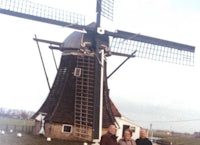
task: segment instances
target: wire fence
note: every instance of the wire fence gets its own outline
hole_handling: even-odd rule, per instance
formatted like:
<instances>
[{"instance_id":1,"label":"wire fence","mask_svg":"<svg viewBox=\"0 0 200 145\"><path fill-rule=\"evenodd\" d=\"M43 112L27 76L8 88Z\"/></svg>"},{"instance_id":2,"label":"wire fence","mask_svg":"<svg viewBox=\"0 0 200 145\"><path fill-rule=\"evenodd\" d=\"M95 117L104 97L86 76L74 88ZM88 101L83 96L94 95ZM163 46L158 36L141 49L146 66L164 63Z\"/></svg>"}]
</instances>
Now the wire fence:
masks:
<instances>
[{"instance_id":1,"label":"wire fence","mask_svg":"<svg viewBox=\"0 0 200 145\"><path fill-rule=\"evenodd\" d=\"M28 134L33 133L34 127L36 126L28 125L16 125L4 124L0 124L0 133L11 133L15 132L28 133Z\"/></svg>"}]
</instances>

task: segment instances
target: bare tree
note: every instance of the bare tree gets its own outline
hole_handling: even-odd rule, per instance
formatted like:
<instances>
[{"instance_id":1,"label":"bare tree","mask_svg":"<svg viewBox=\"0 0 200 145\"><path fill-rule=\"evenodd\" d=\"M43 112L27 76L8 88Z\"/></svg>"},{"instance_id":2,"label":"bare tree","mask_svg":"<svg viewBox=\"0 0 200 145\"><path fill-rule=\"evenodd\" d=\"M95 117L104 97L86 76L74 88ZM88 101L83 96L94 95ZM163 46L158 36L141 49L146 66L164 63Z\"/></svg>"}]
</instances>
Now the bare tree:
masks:
<instances>
[{"instance_id":1,"label":"bare tree","mask_svg":"<svg viewBox=\"0 0 200 145\"><path fill-rule=\"evenodd\" d=\"M0 108L0 116L5 117L13 118L22 119L30 119L30 117L35 113L31 111L20 110L12 109Z\"/></svg>"}]
</instances>

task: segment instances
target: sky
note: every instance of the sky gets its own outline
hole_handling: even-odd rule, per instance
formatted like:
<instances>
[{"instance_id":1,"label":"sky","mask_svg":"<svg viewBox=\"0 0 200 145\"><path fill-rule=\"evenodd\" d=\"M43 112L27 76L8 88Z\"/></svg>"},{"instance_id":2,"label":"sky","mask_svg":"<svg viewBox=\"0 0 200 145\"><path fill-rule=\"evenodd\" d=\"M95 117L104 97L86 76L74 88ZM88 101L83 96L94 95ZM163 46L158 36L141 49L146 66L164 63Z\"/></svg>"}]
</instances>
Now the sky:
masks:
<instances>
[{"instance_id":1,"label":"sky","mask_svg":"<svg viewBox=\"0 0 200 145\"><path fill-rule=\"evenodd\" d=\"M160 62L137 58L129 59L108 81L110 92L110 96L122 115L132 120L137 124L148 129L151 123L154 129L166 129L172 131L187 132L192 133L200 130L199 126L200 122L200 109L199 105L200 99L200 93L199 89L200 83L200 54L199 50L200 44L199 38L200 30L200 6L198 0L140 0L119 0L115 2L114 17L114 21L110 22L102 21L102 26L106 29L113 30L117 29L177 42L191 45L196 47L195 54L195 67L190 67ZM39 55L38 49L36 43L33 39L35 34L38 38L62 42L72 30L65 27L61 27L22 19L0 14L1 23L0 24L0 37L1 43L0 64L1 68L0 77L0 107L15 109L20 109L33 111L37 111L47 97L49 91ZM37 2L62 9L79 13L86 15L86 23L93 21L95 17L95 2L91 0L80 1L76 0L59 0L55 1L49 0L34 0ZM56 75L56 71L50 49L48 49L48 45L40 43L40 46L51 86ZM111 56L107 58L108 68L108 75L126 58L122 57ZM58 51L54 51L56 56L57 63L59 64L61 53Z\"/></svg>"}]
</instances>

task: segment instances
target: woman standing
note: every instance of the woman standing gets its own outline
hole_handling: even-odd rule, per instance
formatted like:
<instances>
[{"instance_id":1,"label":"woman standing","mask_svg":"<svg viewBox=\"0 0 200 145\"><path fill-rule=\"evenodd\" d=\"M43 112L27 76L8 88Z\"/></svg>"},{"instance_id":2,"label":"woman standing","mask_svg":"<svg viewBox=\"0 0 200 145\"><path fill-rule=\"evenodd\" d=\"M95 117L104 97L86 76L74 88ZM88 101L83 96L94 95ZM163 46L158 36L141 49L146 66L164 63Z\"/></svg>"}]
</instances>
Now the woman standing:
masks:
<instances>
[{"instance_id":1,"label":"woman standing","mask_svg":"<svg viewBox=\"0 0 200 145\"><path fill-rule=\"evenodd\" d=\"M124 131L123 138L118 141L118 145L136 145L136 142L131 138L132 136L132 131L128 129L127 129Z\"/></svg>"}]
</instances>

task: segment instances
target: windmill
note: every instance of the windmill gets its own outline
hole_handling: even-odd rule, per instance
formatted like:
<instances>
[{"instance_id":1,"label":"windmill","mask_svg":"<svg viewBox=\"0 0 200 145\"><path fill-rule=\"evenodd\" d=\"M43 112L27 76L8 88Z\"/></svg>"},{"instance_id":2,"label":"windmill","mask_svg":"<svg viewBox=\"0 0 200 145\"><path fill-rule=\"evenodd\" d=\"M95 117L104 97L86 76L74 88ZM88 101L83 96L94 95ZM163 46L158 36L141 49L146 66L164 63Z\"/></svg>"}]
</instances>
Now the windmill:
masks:
<instances>
[{"instance_id":1,"label":"windmill","mask_svg":"<svg viewBox=\"0 0 200 145\"><path fill-rule=\"evenodd\" d=\"M37 120L36 129L39 128L38 131L43 130L47 136L74 139L82 139L89 140L98 139L101 134L101 125L104 129L111 123L116 123L114 116L121 115L112 102L109 97L109 93L107 84L106 65L105 57L112 55L124 56L129 58L132 57L138 57L179 64L191 66L194 65L194 53L195 47L151 37L123 31L118 30L114 32L101 28L101 16L105 17L112 20L113 16L113 10L114 0L97 0L96 7L97 16L96 18L96 22L88 25L85 25L83 16L76 14L67 12L24 0L0 0L0 13L23 18L51 24L55 25L64 26L78 30L80 32L74 32L63 42L58 42L35 38L36 42L42 42L51 44L49 49L55 49L59 50L63 53L58 71L53 85L45 102L34 116ZM59 134L60 129L68 134ZM41 122L42 122L44 128L41 128ZM43 118L41 120L37 118Z\"/></svg>"}]
</instances>

